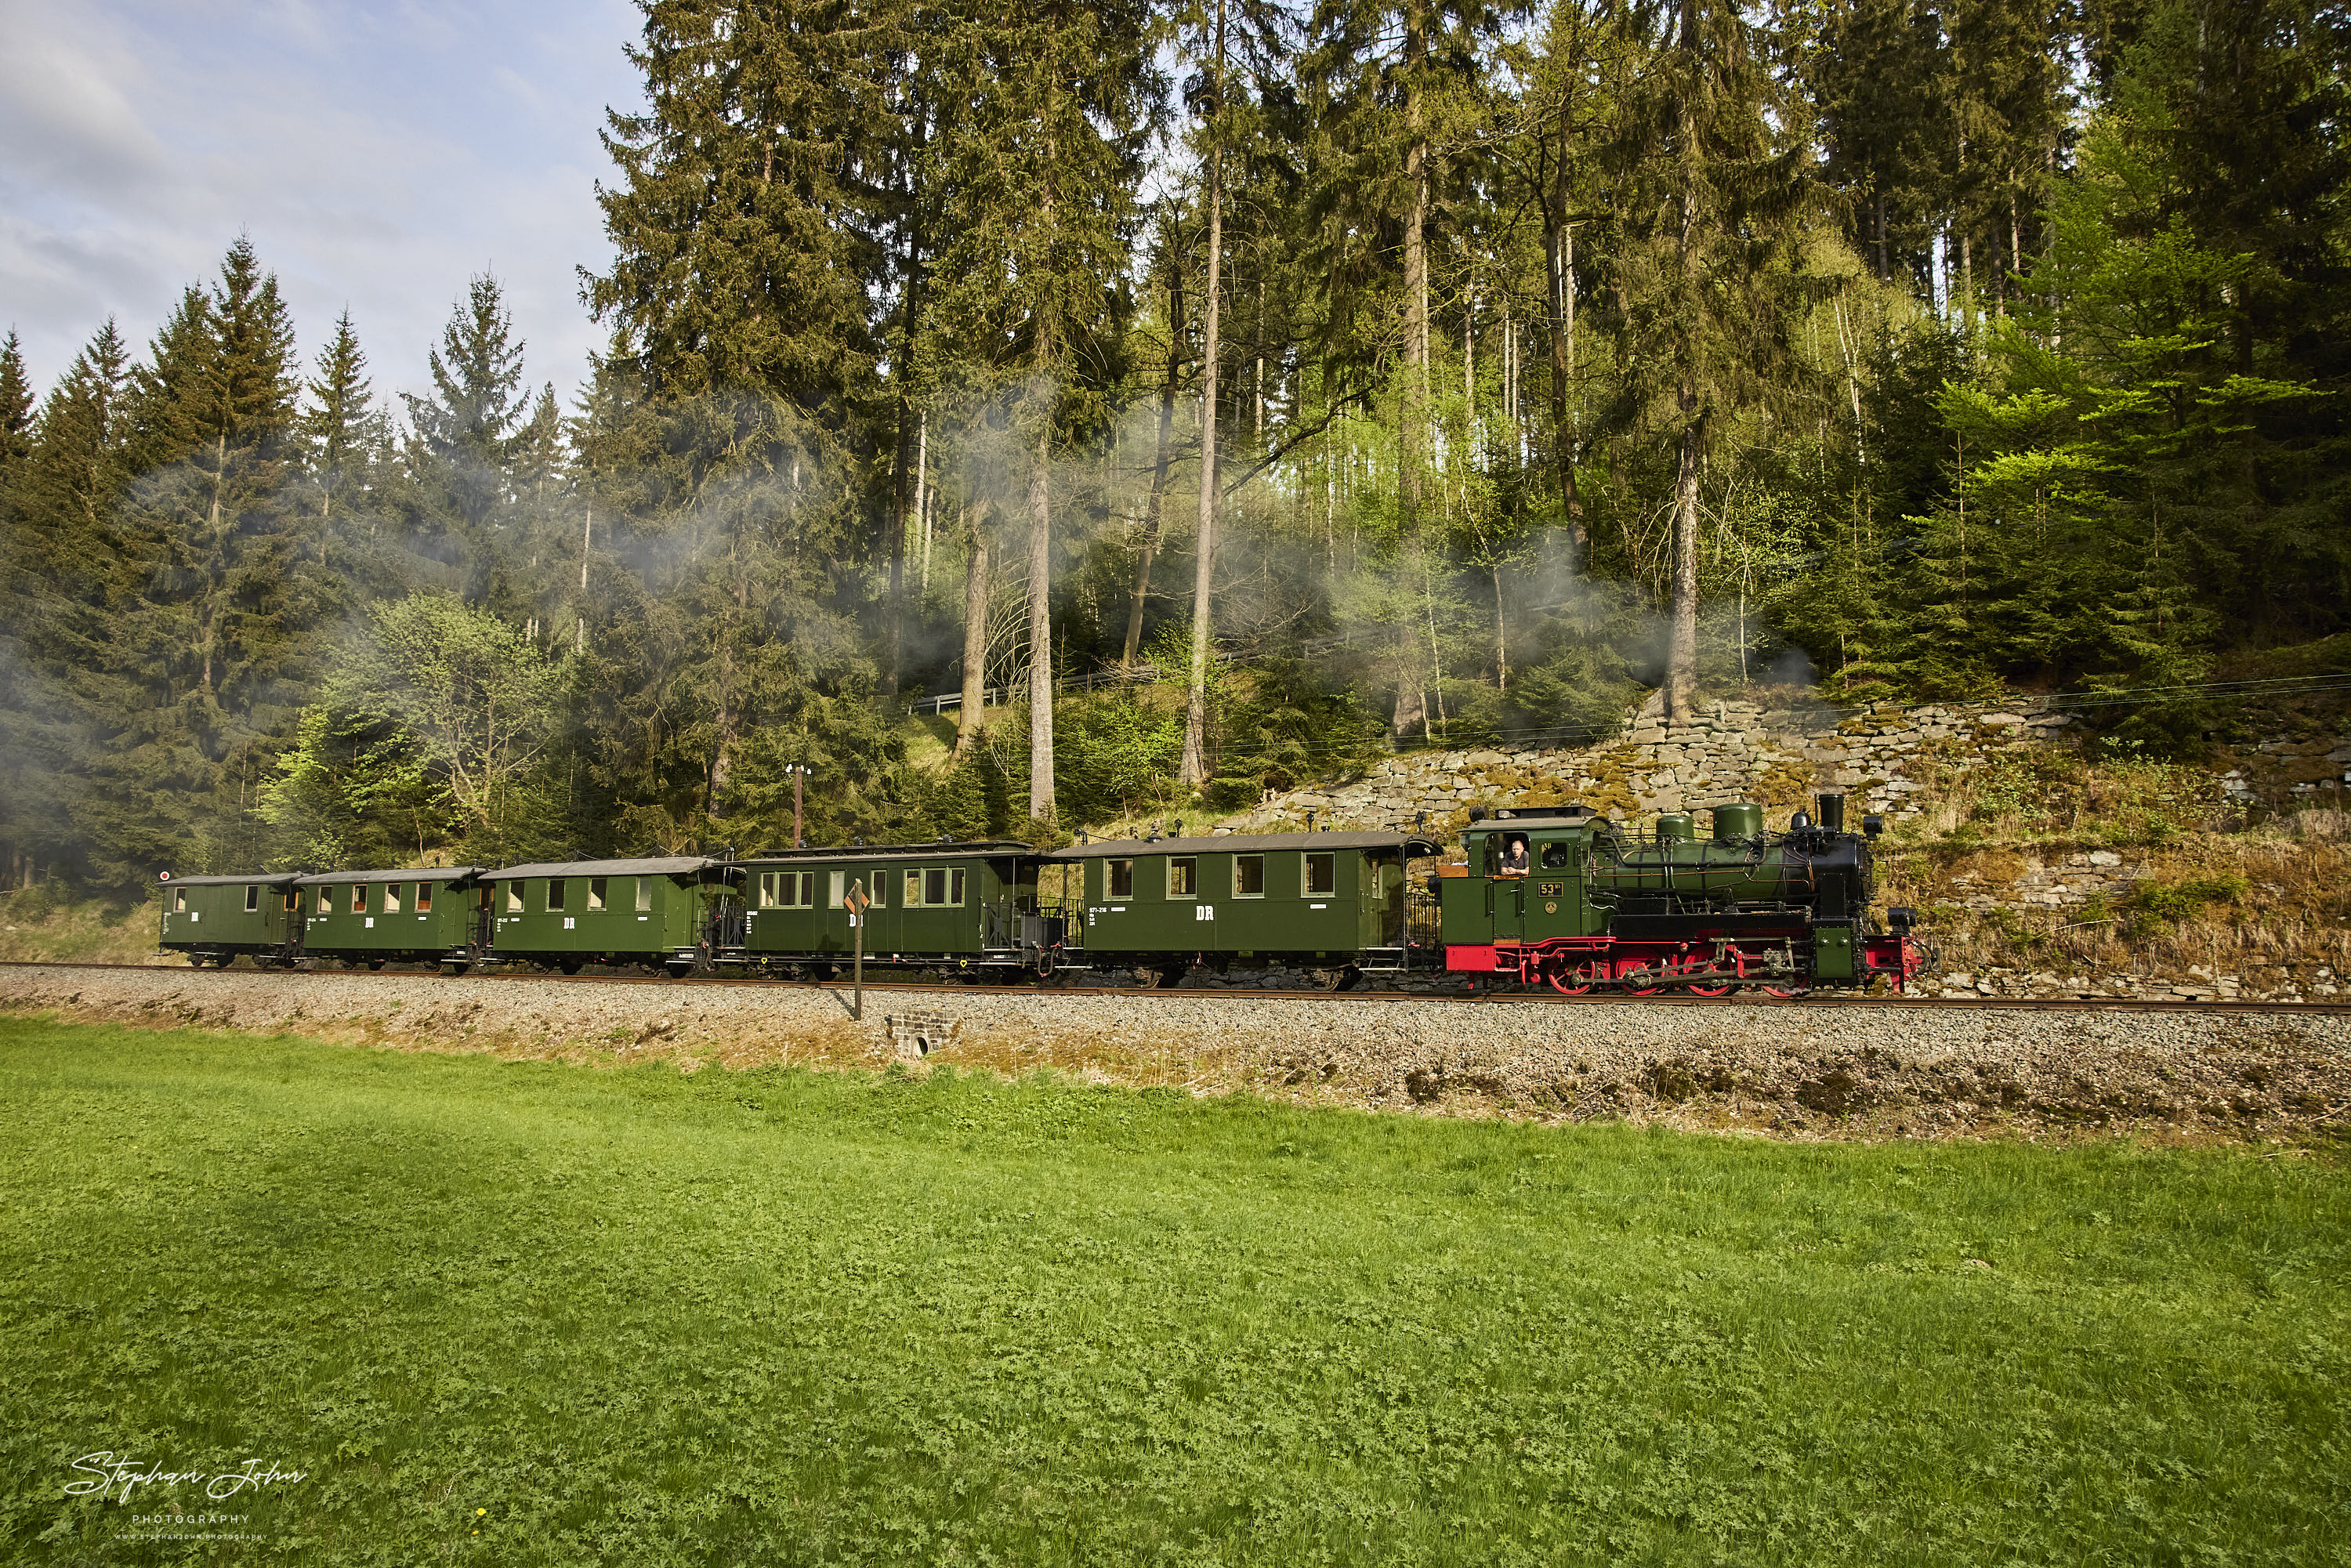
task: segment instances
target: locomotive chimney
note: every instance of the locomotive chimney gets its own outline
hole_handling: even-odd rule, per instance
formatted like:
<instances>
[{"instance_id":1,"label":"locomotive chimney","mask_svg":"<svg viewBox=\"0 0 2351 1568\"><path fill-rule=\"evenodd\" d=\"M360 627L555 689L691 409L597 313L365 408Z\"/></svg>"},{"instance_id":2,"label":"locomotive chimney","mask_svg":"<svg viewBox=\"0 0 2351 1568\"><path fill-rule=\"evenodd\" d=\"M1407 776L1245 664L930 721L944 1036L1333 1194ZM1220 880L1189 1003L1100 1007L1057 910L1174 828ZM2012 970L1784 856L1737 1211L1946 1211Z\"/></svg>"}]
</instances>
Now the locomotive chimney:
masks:
<instances>
[{"instance_id":1,"label":"locomotive chimney","mask_svg":"<svg viewBox=\"0 0 2351 1568\"><path fill-rule=\"evenodd\" d=\"M1844 831L1844 811L1845 797L1843 792L1824 792L1818 794L1816 821L1819 828L1831 832L1841 832Z\"/></svg>"}]
</instances>

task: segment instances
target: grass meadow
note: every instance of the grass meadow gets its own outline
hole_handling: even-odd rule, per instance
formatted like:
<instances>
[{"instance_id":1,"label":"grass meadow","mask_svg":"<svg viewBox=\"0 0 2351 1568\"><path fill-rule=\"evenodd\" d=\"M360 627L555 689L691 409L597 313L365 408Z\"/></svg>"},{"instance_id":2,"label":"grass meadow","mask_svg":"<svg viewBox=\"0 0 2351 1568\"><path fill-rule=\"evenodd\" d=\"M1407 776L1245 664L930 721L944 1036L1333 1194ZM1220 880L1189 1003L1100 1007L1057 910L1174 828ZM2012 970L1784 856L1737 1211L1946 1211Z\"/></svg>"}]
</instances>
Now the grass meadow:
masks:
<instances>
[{"instance_id":1,"label":"grass meadow","mask_svg":"<svg viewBox=\"0 0 2351 1568\"><path fill-rule=\"evenodd\" d=\"M592 1069L265 1039L120 1030L0 1019L1 1560L35 1563L2338 1563L2351 1557L2351 1234L2340 1151L1904 1144L1822 1145L1386 1116L972 1075ZM77 1460L96 1452L205 1478L263 1464L303 1476L207 1503L191 1486L67 1497ZM176 1528L200 1510L235 1523Z\"/></svg>"}]
</instances>

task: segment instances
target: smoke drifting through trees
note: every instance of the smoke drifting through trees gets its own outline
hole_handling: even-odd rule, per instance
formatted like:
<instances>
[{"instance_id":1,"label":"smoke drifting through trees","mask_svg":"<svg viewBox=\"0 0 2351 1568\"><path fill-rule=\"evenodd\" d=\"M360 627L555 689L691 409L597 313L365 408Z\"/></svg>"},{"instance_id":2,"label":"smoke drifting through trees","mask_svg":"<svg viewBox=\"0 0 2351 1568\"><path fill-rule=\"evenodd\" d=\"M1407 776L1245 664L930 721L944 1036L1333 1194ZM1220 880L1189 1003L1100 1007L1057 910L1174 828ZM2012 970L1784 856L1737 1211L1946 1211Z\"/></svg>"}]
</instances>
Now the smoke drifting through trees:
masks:
<instances>
[{"instance_id":1,"label":"smoke drifting through trees","mask_svg":"<svg viewBox=\"0 0 2351 1568\"><path fill-rule=\"evenodd\" d=\"M526 854L786 841L793 766L805 764L814 839L978 834L1233 802L1395 743L1581 736L1651 686L1682 701L1813 671L1834 699L1990 694L2004 683L2179 685L2237 646L2339 631L2345 583L2341 34L2323 9L2155 0L2071 21L2009 0L1849 0L1772 16L1706 1L1503 12L1434 0L975 10L648 3L642 48L650 110L610 122L611 269L581 280L610 347L570 408L534 383L492 277L459 284L427 395L390 409L370 388L361 323L334 322L302 366L263 258L241 241L141 349L108 323L50 389L0 350L0 504L5 521L0 870L131 887L154 873L340 857ZM515 676L535 743L489 810L381 663L392 624L426 624ZM2209 717L2188 703L2129 709L2136 739L2192 744ZM1187 685L1198 672L1197 791L1182 789ZM960 711L907 717L926 694L958 695Z\"/></svg>"}]
</instances>

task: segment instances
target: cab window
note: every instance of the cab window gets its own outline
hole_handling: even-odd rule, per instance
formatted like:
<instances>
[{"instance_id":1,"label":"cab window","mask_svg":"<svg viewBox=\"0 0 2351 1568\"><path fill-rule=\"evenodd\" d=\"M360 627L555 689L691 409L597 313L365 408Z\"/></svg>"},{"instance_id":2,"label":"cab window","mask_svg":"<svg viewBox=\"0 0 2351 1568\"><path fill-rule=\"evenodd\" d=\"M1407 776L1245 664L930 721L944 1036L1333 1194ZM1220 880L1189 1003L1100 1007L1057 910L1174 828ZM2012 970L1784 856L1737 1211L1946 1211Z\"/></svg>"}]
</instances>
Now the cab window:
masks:
<instances>
[{"instance_id":1,"label":"cab window","mask_svg":"<svg viewBox=\"0 0 2351 1568\"><path fill-rule=\"evenodd\" d=\"M1547 842L1541 848L1541 866L1547 870L1565 869L1571 865L1572 845L1564 840Z\"/></svg>"}]
</instances>

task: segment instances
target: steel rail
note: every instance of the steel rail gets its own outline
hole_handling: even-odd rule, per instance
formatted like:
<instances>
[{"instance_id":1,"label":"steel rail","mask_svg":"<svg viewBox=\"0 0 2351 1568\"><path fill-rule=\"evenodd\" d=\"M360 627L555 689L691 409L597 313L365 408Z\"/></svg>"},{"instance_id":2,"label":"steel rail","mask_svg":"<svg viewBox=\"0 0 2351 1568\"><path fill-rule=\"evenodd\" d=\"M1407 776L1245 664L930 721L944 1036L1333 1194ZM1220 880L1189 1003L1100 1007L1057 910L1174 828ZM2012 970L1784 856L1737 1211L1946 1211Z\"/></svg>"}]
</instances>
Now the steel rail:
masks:
<instances>
[{"instance_id":1,"label":"steel rail","mask_svg":"<svg viewBox=\"0 0 2351 1568\"><path fill-rule=\"evenodd\" d=\"M1454 1005L1537 1004L1552 1007L1667 1006L1705 1008L1949 1009L1985 1011L2152 1012L2304 1017L2351 1017L2351 1001L2201 1000L2174 998L2049 997L2022 998L1880 996L1824 992L1782 998L1760 994L1710 998L1689 996L1562 996L1552 991L1446 990L1304 990L1232 987L1061 986L1050 983L1019 985L893 980L866 986L868 990L939 995L1106 998L1134 998L1161 995L1267 1001L1437 1002ZM459 976L438 975L422 965L402 969L324 970L342 978L529 982L555 985L620 985L847 991L851 983L769 977L719 976L679 978L640 975L570 976L474 970ZM142 965L0 960L0 968L45 968L159 974L211 979L229 971ZM245 975L289 973L284 970L245 970Z\"/></svg>"}]
</instances>

